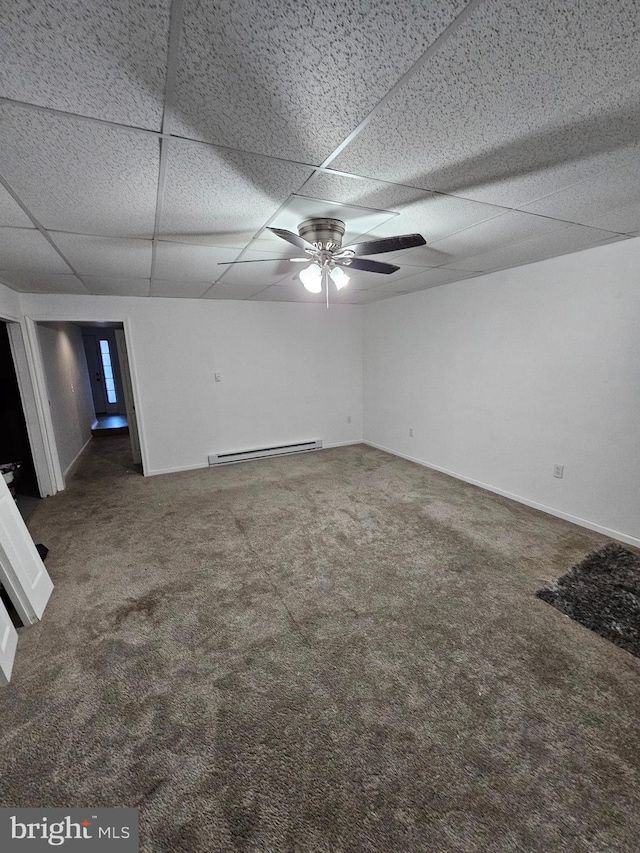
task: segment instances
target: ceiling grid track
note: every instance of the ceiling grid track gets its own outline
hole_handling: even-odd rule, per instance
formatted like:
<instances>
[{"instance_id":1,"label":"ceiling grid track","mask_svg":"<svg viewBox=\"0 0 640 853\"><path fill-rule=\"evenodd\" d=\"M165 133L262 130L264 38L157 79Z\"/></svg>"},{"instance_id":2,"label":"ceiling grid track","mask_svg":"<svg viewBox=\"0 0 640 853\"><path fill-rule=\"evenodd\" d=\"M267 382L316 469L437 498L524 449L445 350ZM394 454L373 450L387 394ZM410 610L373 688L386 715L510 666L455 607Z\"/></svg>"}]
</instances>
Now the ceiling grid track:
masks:
<instances>
[{"instance_id":1,"label":"ceiling grid track","mask_svg":"<svg viewBox=\"0 0 640 853\"><path fill-rule=\"evenodd\" d=\"M151 262L149 296L153 295L153 281L155 274L158 237L160 229L165 190L167 161L169 146L169 138L166 132L172 117L175 91L175 85L180 45L184 4L184 0L172 0L170 17L164 105L159 144L159 165L153 238L152 239L152 257Z\"/></svg>"},{"instance_id":2,"label":"ceiling grid track","mask_svg":"<svg viewBox=\"0 0 640 853\"><path fill-rule=\"evenodd\" d=\"M410 182L413 180L429 184L429 175L438 173L429 170L428 163L423 176L409 170L385 171L392 179L395 174L399 180L386 180L375 175L378 170L375 157L359 161L355 153L353 161L349 153L345 160L348 169L350 165L370 174L355 174L330 167L356 141L355 148L365 147L370 134L374 133L385 112L395 109L406 94L408 98L416 84L418 75L429 72L434 58L436 67L442 66L441 57L438 55L455 37L470 31L472 38L479 26L480 31L485 17L486 0L470 0L450 23L440 22L441 31L432 30L431 42L413 62L413 58L428 40L421 34L421 42L415 43L412 52L404 55L402 64L395 66L395 74L385 81L385 92L370 109L366 105L364 109L369 111L358 121L358 115L352 121L359 122L352 129L320 163L325 151L345 132L351 124L342 125L340 132L331 134L313 158L313 163L303 163L302 161L246 149L261 146L252 142L255 138L251 133L227 137L219 134L205 132L204 135L229 141L232 145L222 145L205 139L193 139L190 134L197 133L195 125L186 124L177 128L173 120L177 114L177 94L183 80L178 76L181 60L188 58L185 52L193 46L185 41L183 26L193 10L187 6L186 0L171 0L167 22L166 12L155 50L157 58L156 111L148 119L145 112L123 112L116 110L112 115L115 121L71 111L86 109L96 111L96 102L85 102L62 98L49 101L57 107L28 102L32 96L36 101L46 97L43 103L47 103L45 89L42 92L29 90L28 88L13 88L6 93L16 97L0 96L0 107L14 108L18 124L23 120L28 126L29 115L20 115L20 109L42 115L42 122L47 116L53 124L57 118L65 133L81 136L84 124L86 128L104 128L105 137L111 131L133 135L139 134L138 142L122 137L113 147L125 151L128 145L148 149L147 162L149 163L147 192L144 210L147 217L146 237L140 238L138 235L123 239L136 240L146 255L145 264L140 268L140 279L148 271L148 289L139 285L142 292L146 291L148 297L154 295L154 282L157 270L161 273L165 250L159 251L164 220L166 228L166 216L173 203L171 184L167 179L178 167L182 149L176 150L183 141L188 146L199 146L221 152L237 153L255 161L256 170L269 170L269 163L278 164L280 169L303 167L307 175L296 190L297 181L291 179L285 190L289 195L270 216L269 213L285 193L274 192L261 210L261 216L254 218L249 227L246 227L244 239L236 247L221 246L228 250L229 256L237 253L236 262L252 254L253 242L263 236L266 228L278 223L287 207L297 197L306 199L304 193L308 186L309 205L313 201L356 207L358 198L364 201L374 199L379 192L389 202L384 207L403 213L415 205L421 210L424 208L424 218L433 220L432 197L436 212L445 209L445 226L451 230L445 231L440 226L435 226L428 245L434 245L436 251L438 242L458 235L461 235L457 244L455 240L451 245L461 247L465 250L474 245L474 234L478 233L473 252L464 254L457 248L450 249L445 242L441 252L425 253L423 263L416 257L405 265L417 269L433 270L443 267L455 270L456 263L462 263L459 271L475 275L491 272L493 267L484 270L465 270L463 263L467 258L474 261L497 250L491 245L492 235L499 231L507 236L506 246L524 245L529 241L569 228L568 236L558 242L573 247L566 248L561 255L580 250L581 241L591 240L591 245L627 239L640 233L631 227L635 223L635 208L640 208L631 194L596 200L604 212L599 217L603 227L581 206L583 198L589 198L591 183L597 178L600 187L610 179L622 185L632 169L627 165L626 152L623 150L621 157L598 156L615 153L616 146L622 148L631 144L628 138L613 139L608 149L609 136L604 136L605 148L589 147L574 152L572 156L564 157L567 162L585 160L587 165L578 169L566 169L556 183L542 180L538 184L537 171L543 173L557 164L553 159L549 163L536 161L528 166L533 191L525 200L516 194L474 191L477 184L482 189L482 179L488 184L493 180L500 181L500 169L480 174L479 179L465 184L464 181L450 181L448 185L445 174L439 181L445 188L450 185L452 192L429 189ZM557 135L560 137L559 148L564 137L561 136L565 128L574 129L577 134L589 128L590 111L599 111L601 122L607 119L607 103L616 106L616 97L621 97L626 88L637 86L640 81L637 63L627 62L619 79L610 74L595 78L592 82L593 90L577 84L582 82L577 79L576 86L568 91L567 98L557 100L549 99L549 107L539 114L537 122L526 113L518 128L525 140L533 143L549 138L551 144L556 142ZM7 177L0 176L0 185L33 225L0 225L0 238L4 229L38 231L64 263L69 275L80 281L88 294L92 294L87 284L57 244L57 235L76 235L76 239L93 237L100 240L108 235L105 233L98 235L82 232L84 220L76 218L70 223L74 230L68 228L46 229L28 207L36 204L36 197L30 184L24 184L28 204L23 203L11 184L15 183L23 193L22 178L15 178L3 168L3 172ZM248 299L260 298L271 286L288 284L295 277L289 272L280 278L278 270L257 278L255 284L260 290L246 297ZM347 181L344 182L345 190L340 189L336 195L333 190L323 190L324 184L320 186L320 176L337 176L363 182L361 191L356 185L354 190L347 188ZM204 230L214 237L216 227L222 227L218 223L216 208L203 199ZM499 136L483 150L487 156L500 157L504 140L512 139L511 125L507 125L507 135ZM211 295L211 291L231 271L233 262L221 262L227 265L200 298ZM73 242L67 247L62 236L59 241L81 269L91 269L91 265L83 266L85 262L74 256ZM51 258L42 268L57 270L50 275L60 275L64 281L62 268ZM464 152L455 156L451 153L453 167L465 168ZM178 266L173 276L178 295L187 295L185 290L177 285L183 267ZM478 232L474 229L510 213L515 216L505 218L501 224L495 223ZM209 275L216 276L216 269L210 270L208 265L201 268L203 287ZM231 286L233 279L226 279L225 296L239 298ZM457 215L456 203L465 203L472 213ZM305 148L290 151L293 156L309 156ZM6 264L12 268L5 272L18 272L11 254ZM209 40L204 42L205 52L216 44L211 33ZM424 113L425 128L434 124L429 112ZM124 273L130 266L120 267L121 272L111 276L126 280ZM211 246L211 255L215 257L216 241L206 241L205 245ZM564 203L562 193L575 188L574 196L570 196ZM416 213L408 214L416 219L417 227L422 228L422 214L416 219ZM148 220L153 206L153 229L151 235L149 233L151 223ZM324 177L330 188L334 182L339 187L338 180ZM549 223L550 230L533 233L537 229L545 229L544 219ZM163 295L167 283L165 281L156 288ZM163 113L159 121L157 106L160 99ZM262 216L269 218L253 233ZM267 145L266 150L285 150L275 145ZM106 229L110 237L118 231L110 226ZM527 216L521 229L518 214ZM34 243L34 253L40 238L27 238ZM151 261L148 260L149 236L151 236ZM630 212L626 215L607 217L607 214ZM182 244L180 234L174 244L186 246L191 244ZM91 281L96 272L83 273ZM150 142L150 137L158 138L157 146ZM273 261L285 260L273 253ZM450 253L450 257L442 262L443 253ZM215 171L210 168L208 174L215 179ZM172 158L172 169L168 170L168 159ZM7 245L10 245L11 233L7 233ZM139 251L132 242L132 254ZM484 200L485 196L503 203ZM487 264L495 261L488 258L482 263ZM49 214L40 214L49 222ZM342 199L354 198L353 204ZM491 9L486 11L486 15L491 19ZM523 250L527 256L536 252ZM136 123L149 124L149 127L139 126ZM171 133L172 128L183 133ZM318 176L318 186L312 180ZM406 196L410 201L398 201ZM454 211L450 219L447 211ZM244 245L248 235L254 234ZM121 196L126 204L126 193ZM40 250L45 251L45 247L40 243ZM541 202L538 208L532 202ZM461 28L467 25L464 32L460 33ZM511 19L505 19L505 27ZM329 201L338 197L341 201ZM164 94L162 88L164 71ZM400 188L396 193L391 188ZM525 208L533 205L532 211ZM445 204L444 199L453 200ZM177 140L174 146L170 140ZM477 211L470 206L477 205ZM410 66L402 73L402 68ZM620 230L610 230L612 226ZM445 68L443 73L452 70ZM542 241L543 251L546 244ZM288 227L294 228L293 222ZM128 285L121 285L126 290ZM46 128L46 122L41 125ZM633 164L636 160L629 160Z\"/></svg>"},{"instance_id":3,"label":"ceiling grid track","mask_svg":"<svg viewBox=\"0 0 640 853\"><path fill-rule=\"evenodd\" d=\"M74 276L75 275L86 289L88 294L92 294L82 277L68 260L56 244L45 227L39 221L22 201L2 175L0 175L0 183L31 221L34 226L50 245L69 268ZM23 229L27 231L32 229Z\"/></svg>"}]
</instances>

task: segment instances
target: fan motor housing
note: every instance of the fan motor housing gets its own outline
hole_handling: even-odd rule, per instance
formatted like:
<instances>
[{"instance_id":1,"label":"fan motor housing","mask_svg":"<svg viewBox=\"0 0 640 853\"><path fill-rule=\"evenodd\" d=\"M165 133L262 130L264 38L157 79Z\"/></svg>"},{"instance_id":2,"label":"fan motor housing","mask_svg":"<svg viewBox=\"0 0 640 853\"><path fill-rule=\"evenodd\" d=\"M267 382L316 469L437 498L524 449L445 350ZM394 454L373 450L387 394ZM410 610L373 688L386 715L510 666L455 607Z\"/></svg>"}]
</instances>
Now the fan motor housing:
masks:
<instances>
[{"instance_id":1,"label":"fan motor housing","mask_svg":"<svg viewBox=\"0 0 640 853\"><path fill-rule=\"evenodd\" d=\"M298 227L299 236L314 244L318 249L328 251L334 251L340 248L345 231L345 223L341 220L329 218L314 218L303 221Z\"/></svg>"}]
</instances>

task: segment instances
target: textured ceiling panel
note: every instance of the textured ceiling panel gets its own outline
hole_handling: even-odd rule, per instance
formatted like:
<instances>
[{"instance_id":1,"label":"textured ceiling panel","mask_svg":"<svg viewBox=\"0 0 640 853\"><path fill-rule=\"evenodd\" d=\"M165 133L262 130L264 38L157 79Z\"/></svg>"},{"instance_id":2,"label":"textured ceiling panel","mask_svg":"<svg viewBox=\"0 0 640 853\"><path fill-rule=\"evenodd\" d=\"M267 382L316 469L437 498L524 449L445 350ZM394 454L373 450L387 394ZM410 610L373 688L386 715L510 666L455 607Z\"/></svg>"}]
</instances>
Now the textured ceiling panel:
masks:
<instances>
[{"instance_id":1,"label":"textured ceiling panel","mask_svg":"<svg viewBox=\"0 0 640 853\"><path fill-rule=\"evenodd\" d=\"M152 245L150 240L139 240L71 234L52 232L51 237L78 273L99 276L139 278L149 278L151 270Z\"/></svg>"},{"instance_id":2,"label":"textured ceiling panel","mask_svg":"<svg viewBox=\"0 0 640 853\"><path fill-rule=\"evenodd\" d=\"M2 185L0 185L0 226L34 227L31 221L18 204Z\"/></svg>"},{"instance_id":3,"label":"textured ceiling panel","mask_svg":"<svg viewBox=\"0 0 640 853\"><path fill-rule=\"evenodd\" d=\"M453 266L457 269L488 271L512 267L541 260L562 254L566 254L588 248L612 237L609 232L578 225L573 225L558 230L487 252L481 255L454 262Z\"/></svg>"},{"instance_id":4,"label":"textured ceiling panel","mask_svg":"<svg viewBox=\"0 0 640 853\"><path fill-rule=\"evenodd\" d=\"M616 210L598 217L588 222L589 226L617 232L632 234L640 229L640 204L638 204L627 208Z\"/></svg>"},{"instance_id":5,"label":"textured ceiling panel","mask_svg":"<svg viewBox=\"0 0 640 853\"><path fill-rule=\"evenodd\" d=\"M496 206L438 194L430 194L427 198L410 203L400 208L400 214L395 220L386 222L374 232L375 236L384 237L399 233L421 233L429 244L444 237L504 213L504 209ZM426 257L421 257L419 248L413 257L421 258L421 262L428 262Z\"/></svg>"},{"instance_id":6,"label":"textured ceiling panel","mask_svg":"<svg viewBox=\"0 0 640 853\"><path fill-rule=\"evenodd\" d=\"M477 274L457 270L437 269L423 271L422 275L417 275L405 281L402 288L392 284L386 284L376 288L371 288L366 291L359 291L357 296L362 297L359 301L367 303L376 301L403 293L410 293L457 281L461 281L475 276Z\"/></svg>"},{"instance_id":7,"label":"textured ceiling panel","mask_svg":"<svg viewBox=\"0 0 640 853\"><path fill-rule=\"evenodd\" d=\"M70 112L142 127L159 129L162 117L167 49L170 0L99 0L20 0L1 0L2 24L0 28L0 95L17 100Z\"/></svg>"},{"instance_id":8,"label":"textured ceiling panel","mask_svg":"<svg viewBox=\"0 0 640 853\"><path fill-rule=\"evenodd\" d=\"M202 282L186 280L171 280L153 279L151 283L151 295L155 297L190 298L198 298L211 288L211 280Z\"/></svg>"},{"instance_id":9,"label":"textured ceiling panel","mask_svg":"<svg viewBox=\"0 0 640 853\"><path fill-rule=\"evenodd\" d=\"M318 164L339 144L464 7L464 0L405 0L401 5L380 0L358 0L348 3L331 0L319 4L301 0L245 0L210 3L203 0L186 0L175 96L176 109L170 132L233 147Z\"/></svg>"},{"instance_id":10,"label":"textured ceiling panel","mask_svg":"<svg viewBox=\"0 0 640 853\"><path fill-rule=\"evenodd\" d=\"M83 280L92 295L113 295L147 297L150 295L150 282L149 278L127 277L83 276Z\"/></svg>"},{"instance_id":11,"label":"textured ceiling panel","mask_svg":"<svg viewBox=\"0 0 640 853\"><path fill-rule=\"evenodd\" d=\"M64 274L24 273L0 271L0 280L8 286L18 291L32 293L71 294L89 294L88 290L78 278L71 274Z\"/></svg>"},{"instance_id":12,"label":"textured ceiling panel","mask_svg":"<svg viewBox=\"0 0 640 853\"><path fill-rule=\"evenodd\" d=\"M0 99L0 176L34 218L46 227L77 273L101 293L322 302L292 279L301 267L279 261L300 252L268 231L267 225L296 231L303 218L329 216L346 221L344 244L419 231L428 245L379 257L402 267L393 277L359 274L335 300L359 302L483 272L522 264L621 239L640 230L640 63L640 4L635 0L574 0L570 4L543 0L480 0L469 8L466 0L410 0L397 4L379 0L311 4L306 0L177 0L173 6L176 41L166 80L170 1L0 0L0 95L31 102L31 107ZM0 267L12 264L10 287L39 292L87 292L0 183ZM166 87L170 130L193 139L163 138L163 169L160 175L160 129ZM423 53L460 13L462 17L426 60ZM219 268L218 261L264 258L271 262ZM326 169L313 168L338 146L342 149ZM150 243L157 221L160 238L152 264ZM361 133L350 135L366 115ZM85 114L85 119L51 109Z\"/></svg>"},{"instance_id":13,"label":"textured ceiling panel","mask_svg":"<svg viewBox=\"0 0 640 853\"><path fill-rule=\"evenodd\" d=\"M117 236L150 237L153 232L158 174L159 152L157 139L148 134L116 130L111 127L4 104L0 106L0 172L28 208L45 227L61 231Z\"/></svg>"},{"instance_id":14,"label":"textured ceiling panel","mask_svg":"<svg viewBox=\"0 0 640 853\"><path fill-rule=\"evenodd\" d=\"M263 283L253 283L240 281L231 283L225 279L212 287L204 294L204 298L217 299L228 299L241 300L250 298L266 289L267 285Z\"/></svg>"},{"instance_id":15,"label":"textured ceiling panel","mask_svg":"<svg viewBox=\"0 0 640 853\"><path fill-rule=\"evenodd\" d=\"M219 247L186 245L166 242L158 242L156 249L156 256L154 278L169 280L193 280L199 282L207 280L211 283L217 279L224 268L216 265L221 262L233 261L238 254L239 250Z\"/></svg>"},{"instance_id":16,"label":"textured ceiling panel","mask_svg":"<svg viewBox=\"0 0 640 853\"><path fill-rule=\"evenodd\" d=\"M275 256L273 260L267 260L263 262L249 263L240 263L224 267L219 267L217 279L223 281L225 285L248 285L266 287L279 281L286 276L292 277L296 272L298 266ZM251 251L245 251L242 256L242 261L252 261L270 257L266 252L259 253Z\"/></svg>"},{"instance_id":17,"label":"textured ceiling panel","mask_svg":"<svg viewBox=\"0 0 640 853\"><path fill-rule=\"evenodd\" d=\"M70 268L39 231L30 229L8 228L1 228L0 233L0 270L10 270L34 273L71 273Z\"/></svg>"},{"instance_id":18,"label":"textured ceiling panel","mask_svg":"<svg viewBox=\"0 0 640 853\"><path fill-rule=\"evenodd\" d=\"M252 301L302 302L307 303L324 304L327 297L323 294L315 294L309 293L299 282L294 284L280 285L271 286L261 292L253 297ZM330 297L334 295L331 292Z\"/></svg>"},{"instance_id":19,"label":"textured ceiling panel","mask_svg":"<svg viewBox=\"0 0 640 853\"><path fill-rule=\"evenodd\" d=\"M350 282L349 287L359 290L373 288L386 285L402 290L404 289L403 282L407 279L427 271L426 267L403 265L397 271L389 275L367 272L352 273L347 269L345 270L350 277Z\"/></svg>"},{"instance_id":20,"label":"textured ceiling panel","mask_svg":"<svg viewBox=\"0 0 640 853\"><path fill-rule=\"evenodd\" d=\"M368 208L395 210L405 205L431 198L432 194L427 191L412 187L348 175L328 171L317 171L304 185L300 191L300 195L346 204L362 206Z\"/></svg>"},{"instance_id":21,"label":"textured ceiling panel","mask_svg":"<svg viewBox=\"0 0 640 853\"><path fill-rule=\"evenodd\" d=\"M231 152L205 145L172 140L169 146L163 208L160 230L163 239L195 241L191 239L193 235L214 245L231 245L243 247L247 242L247 234L253 236L276 211L279 207L313 172L310 168L272 159Z\"/></svg>"},{"instance_id":22,"label":"textured ceiling panel","mask_svg":"<svg viewBox=\"0 0 640 853\"><path fill-rule=\"evenodd\" d=\"M511 0L485 0L463 24L456 35L384 106L352 144L331 164L337 169L463 195L503 204L526 203L543 194L544 189L511 187L511 199L501 192L480 192L488 184L517 179L521 176L553 168L566 162L597 155L630 140L637 111L630 116L605 101L598 115L578 114L572 121L578 125L560 132L560 117L581 107L588 98L638 72L637 57L640 47L640 5L634 0L577 0L570 4L537 0L525 4Z\"/></svg>"},{"instance_id":23,"label":"textured ceiling panel","mask_svg":"<svg viewBox=\"0 0 640 853\"><path fill-rule=\"evenodd\" d=\"M442 263L450 263L455 259L469 257L495 249L532 237L566 227L566 223L542 216L536 216L516 211L511 211L432 243L431 249L445 254L450 259ZM407 251L407 257L413 256L418 250Z\"/></svg>"},{"instance_id":24,"label":"textured ceiling panel","mask_svg":"<svg viewBox=\"0 0 640 853\"><path fill-rule=\"evenodd\" d=\"M612 172L607 172L592 180L578 184L547 196L523 208L528 212L551 216L577 223L582 223L613 211L621 207L629 207L640 203L640 159L635 169L628 169Z\"/></svg>"}]
</instances>

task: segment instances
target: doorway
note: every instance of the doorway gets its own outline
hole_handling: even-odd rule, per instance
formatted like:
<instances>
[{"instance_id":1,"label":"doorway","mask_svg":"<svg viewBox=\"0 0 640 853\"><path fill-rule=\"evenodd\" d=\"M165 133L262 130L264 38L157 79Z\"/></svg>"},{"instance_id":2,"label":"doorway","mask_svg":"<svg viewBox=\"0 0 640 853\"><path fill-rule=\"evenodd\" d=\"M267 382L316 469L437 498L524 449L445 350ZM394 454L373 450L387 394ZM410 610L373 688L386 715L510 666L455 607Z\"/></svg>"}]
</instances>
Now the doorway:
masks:
<instances>
[{"instance_id":1,"label":"doorway","mask_svg":"<svg viewBox=\"0 0 640 853\"><path fill-rule=\"evenodd\" d=\"M123 323L109 323L82 324L81 329L95 411L95 418L92 429L93 437L106 437L124 433L129 433L133 462L139 466L142 460L138 428L128 354Z\"/></svg>"},{"instance_id":2,"label":"doorway","mask_svg":"<svg viewBox=\"0 0 640 853\"><path fill-rule=\"evenodd\" d=\"M126 415L121 372L117 352L114 329L106 328L100 329L96 328L82 327L82 334L96 417L122 416Z\"/></svg>"},{"instance_id":3,"label":"doorway","mask_svg":"<svg viewBox=\"0 0 640 853\"><path fill-rule=\"evenodd\" d=\"M35 509L41 498L16 369L10 342L8 327L6 321L0 321L0 470L22 516L26 520Z\"/></svg>"}]
</instances>

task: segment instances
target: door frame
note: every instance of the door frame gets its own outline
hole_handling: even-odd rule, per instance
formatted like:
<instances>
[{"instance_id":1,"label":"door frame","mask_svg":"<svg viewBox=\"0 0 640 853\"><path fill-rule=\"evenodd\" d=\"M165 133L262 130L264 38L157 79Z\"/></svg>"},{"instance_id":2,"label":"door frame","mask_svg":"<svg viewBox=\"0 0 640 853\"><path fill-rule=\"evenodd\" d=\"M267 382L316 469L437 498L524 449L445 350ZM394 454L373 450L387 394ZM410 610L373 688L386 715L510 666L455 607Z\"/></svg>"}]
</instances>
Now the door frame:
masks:
<instances>
[{"instance_id":1,"label":"door frame","mask_svg":"<svg viewBox=\"0 0 640 853\"><path fill-rule=\"evenodd\" d=\"M136 408L138 432L140 445L143 476L147 476L149 469L144 422L140 400L139 385L136 367L134 338L130 318L88 318L84 317L54 316L48 315L25 315L24 320L25 337L28 342L27 350L31 356L33 386L37 403L39 424L44 437L44 451L47 467L52 473L53 490L49 494L54 494L65 489L65 481L61 467L49 404L43 361L38 339L37 324L45 322L70 322L80 326L90 326L96 323L122 324L128 353L132 395Z\"/></svg>"},{"instance_id":2,"label":"door frame","mask_svg":"<svg viewBox=\"0 0 640 853\"><path fill-rule=\"evenodd\" d=\"M44 426L44 412L40 390L37 385L36 370L32 351L28 343L28 332L24 318L20 318L4 313L0 315L0 320L6 323L10 347L34 466L38 487L41 497L45 497L55 494L58 489L55 469L48 444L48 435Z\"/></svg>"}]
</instances>

